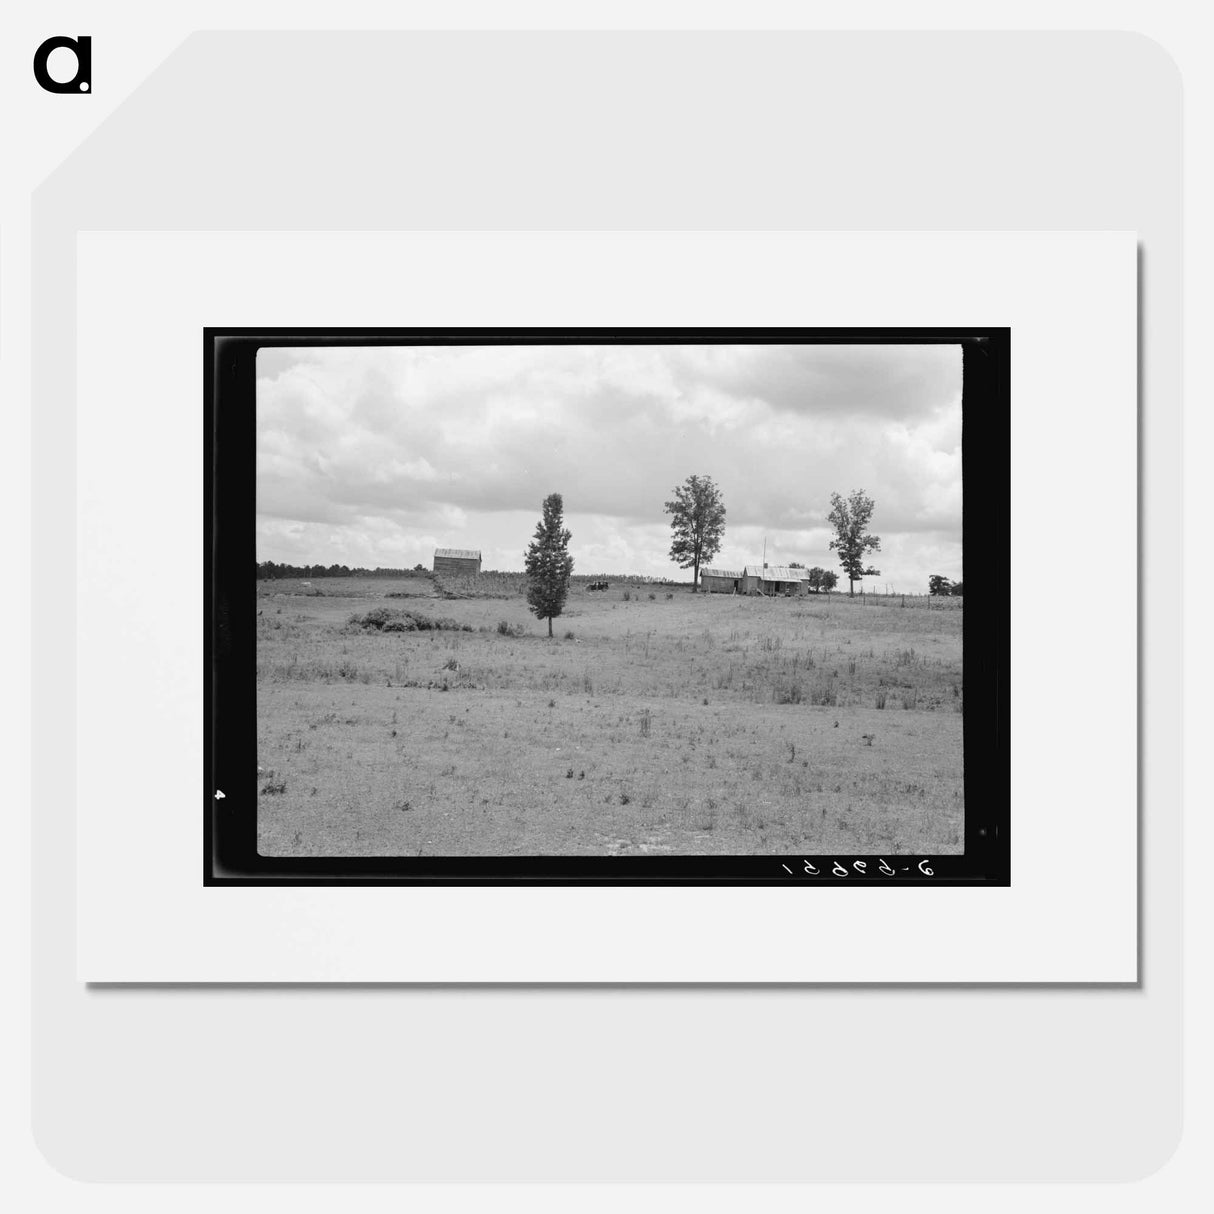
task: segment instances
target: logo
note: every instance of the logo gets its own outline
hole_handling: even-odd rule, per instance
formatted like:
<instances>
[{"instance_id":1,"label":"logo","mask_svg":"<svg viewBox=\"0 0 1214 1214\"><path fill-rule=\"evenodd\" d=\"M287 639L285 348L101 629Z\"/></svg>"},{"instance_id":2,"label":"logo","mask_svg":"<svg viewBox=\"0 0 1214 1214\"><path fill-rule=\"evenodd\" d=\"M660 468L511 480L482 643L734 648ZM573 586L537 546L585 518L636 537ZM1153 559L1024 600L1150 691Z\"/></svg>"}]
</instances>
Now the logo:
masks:
<instances>
[{"instance_id":1,"label":"logo","mask_svg":"<svg viewBox=\"0 0 1214 1214\"><path fill-rule=\"evenodd\" d=\"M91 36L79 36L74 39L64 36L50 37L38 47L33 57L33 71L38 84L46 91L54 93L87 93L91 91ZM52 52L60 48L70 50L75 56L77 67L74 77L70 81L61 82L52 78L47 69L48 60Z\"/></svg>"}]
</instances>

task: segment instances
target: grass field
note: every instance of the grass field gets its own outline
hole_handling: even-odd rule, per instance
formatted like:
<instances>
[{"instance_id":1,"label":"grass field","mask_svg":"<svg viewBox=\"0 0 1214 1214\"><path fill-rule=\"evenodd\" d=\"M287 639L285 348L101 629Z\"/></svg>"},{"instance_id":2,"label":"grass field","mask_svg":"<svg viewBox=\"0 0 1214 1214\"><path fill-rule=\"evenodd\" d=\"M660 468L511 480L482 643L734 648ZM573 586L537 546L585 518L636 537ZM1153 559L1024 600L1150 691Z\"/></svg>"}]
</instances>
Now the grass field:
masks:
<instances>
[{"instance_id":1,"label":"grass field","mask_svg":"<svg viewBox=\"0 0 1214 1214\"><path fill-rule=\"evenodd\" d=\"M957 853L963 852L962 612L959 600L825 596L781 600L690 593L690 588L612 579L607 592L592 592L577 578L553 640L526 608L520 575L489 574L439 585L429 576L257 582L258 822L260 851L267 855L429 855Z\"/></svg>"}]
</instances>

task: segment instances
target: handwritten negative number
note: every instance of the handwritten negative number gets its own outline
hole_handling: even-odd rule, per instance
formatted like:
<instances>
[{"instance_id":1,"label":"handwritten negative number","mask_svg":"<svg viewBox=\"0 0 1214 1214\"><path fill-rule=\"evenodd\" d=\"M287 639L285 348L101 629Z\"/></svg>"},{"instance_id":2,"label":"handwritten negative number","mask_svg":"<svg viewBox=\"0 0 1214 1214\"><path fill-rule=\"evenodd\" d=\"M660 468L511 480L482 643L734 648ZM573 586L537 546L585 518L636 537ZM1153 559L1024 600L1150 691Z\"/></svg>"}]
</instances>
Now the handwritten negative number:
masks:
<instances>
[{"instance_id":1,"label":"handwritten negative number","mask_svg":"<svg viewBox=\"0 0 1214 1214\"><path fill-rule=\"evenodd\" d=\"M846 866L836 859L832 864L831 874L837 877L846 878L851 874ZM880 858L878 865L878 871L886 876L896 876L896 869L889 864L886 859ZM868 862L861 860L852 861L852 869L857 874L863 876L868 874ZM820 876L820 870L806 858L803 862L803 870L808 876ZM934 876L934 870L926 859L920 861L917 866L919 871L926 876ZM786 871L790 871L785 864Z\"/></svg>"}]
</instances>

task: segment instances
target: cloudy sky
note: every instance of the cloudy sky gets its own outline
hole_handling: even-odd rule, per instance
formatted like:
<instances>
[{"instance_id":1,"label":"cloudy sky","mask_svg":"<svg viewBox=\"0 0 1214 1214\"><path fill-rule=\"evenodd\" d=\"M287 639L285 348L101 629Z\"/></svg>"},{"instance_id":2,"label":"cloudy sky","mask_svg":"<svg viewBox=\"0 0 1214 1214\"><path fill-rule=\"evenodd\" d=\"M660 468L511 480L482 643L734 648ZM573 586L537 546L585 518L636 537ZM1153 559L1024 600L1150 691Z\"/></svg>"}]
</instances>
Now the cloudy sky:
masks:
<instances>
[{"instance_id":1,"label":"cloudy sky","mask_svg":"<svg viewBox=\"0 0 1214 1214\"><path fill-rule=\"evenodd\" d=\"M662 346L327 348L263 349L257 363L257 559L296 563L430 567L436 546L481 549L486 569L519 570L547 493L563 493L576 572L684 576L669 559L670 528L662 505L689 474L711 475L721 489L727 510L725 543L713 564L734 567L761 561L765 536L768 562L838 567L826 522L831 492L862 488L877 502L871 528L883 541L870 587L923 592L930 573L961 578L961 352L959 346Z\"/></svg>"}]
</instances>

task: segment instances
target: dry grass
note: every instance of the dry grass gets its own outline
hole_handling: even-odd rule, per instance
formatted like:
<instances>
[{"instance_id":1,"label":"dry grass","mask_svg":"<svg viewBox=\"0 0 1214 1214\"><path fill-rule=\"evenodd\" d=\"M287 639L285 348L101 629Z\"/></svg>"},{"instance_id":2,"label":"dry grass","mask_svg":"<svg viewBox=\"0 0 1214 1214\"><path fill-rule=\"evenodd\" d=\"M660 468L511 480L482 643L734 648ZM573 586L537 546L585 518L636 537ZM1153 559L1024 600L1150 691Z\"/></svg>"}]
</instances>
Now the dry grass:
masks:
<instances>
[{"instance_id":1,"label":"dry grass","mask_svg":"<svg viewBox=\"0 0 1214 1214\"><path fill-rule=\"evenodd\" d=\"M591 592L575 581L560 632L550 641L521 598L471 598L441 602L447 630L351 629L349 617L376 611L366 600L410 588L372 579L327 579L324 597L291 594L282 583L259 583L258 624L259 762L285 786L259 798L259 835L266 854L396 854L467 855L703 853L960 852L963 816L961 610L820 596L798 600L761 600L666 590L661 596Z\"/></svg>"}]
</instances>

